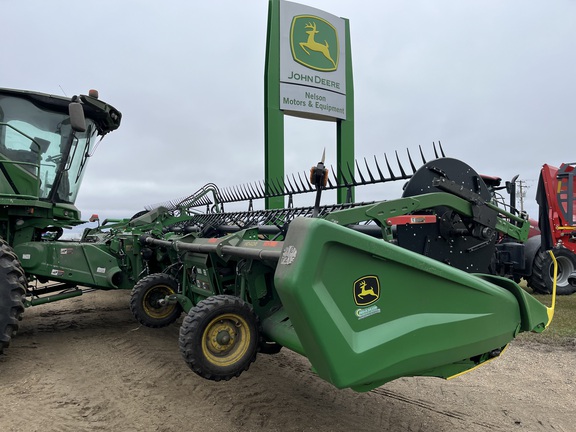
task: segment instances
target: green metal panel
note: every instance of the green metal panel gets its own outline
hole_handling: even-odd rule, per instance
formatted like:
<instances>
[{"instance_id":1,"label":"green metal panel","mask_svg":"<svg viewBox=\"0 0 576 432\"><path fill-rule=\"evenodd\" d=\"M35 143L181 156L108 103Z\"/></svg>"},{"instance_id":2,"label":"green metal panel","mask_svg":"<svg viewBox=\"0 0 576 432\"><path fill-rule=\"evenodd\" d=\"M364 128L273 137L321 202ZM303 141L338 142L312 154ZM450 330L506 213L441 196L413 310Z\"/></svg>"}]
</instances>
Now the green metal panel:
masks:
<instances>
[{"instance_id":1,"label":"green metal panel","mask_svg":"<svg viewBox=\"0 0 576 432\"><path fill-rule=\"evenodd\" d=\"M539 303L521 307L517 296L501 286L396 246L324 220L297 218L291 224L275 275L275 286L305 352L319 376L340 388L349 387L359 391L365 391L402 376L425 375L444 377L465 371L488 359L488 353L503 348L522 329L530 326L522 322L529 316L529 325L539 327L548 321L546 308Z\"/></svg>"},{"instance_id":2,"label":"green metal panel","mask_svg":"<svg viewBox=\"0 0 576 432\"><path fill-rule=\"evenodd\" d=\"M280 13L279 0L269 0L268 31L266 51L264 88L265 118L265 169L266 191L270 193L269 184L277 179L283 179L284 175L284 124L283 113L279 108L280 92L280 31L279 27ZM284 207L284 196L279 197L267 197L264 202L267 209Z\"/></svg>"},{"instance_id":3,"label":"green metal panel","mask_svg":"<svg viewBox=\"0 0 576 432\"><path fill-rule=\"evenodd\" d=\"M342 170L348 174L348 168L351 172L351 178L355 170L354 161L354 154L355 150L354 139L354 100L353 75L350 33L349 20L344 18L346 31L345 39L346 47L346 57L345 61L346 69L346 121L337 121L337 166ZM347 200L347 190L343 189L337 189L337 203L345 203ZM337 172L337 177L340 184L344 183L341 172ZM351 202L354 202L354 188L351 186Z\"/></svg>"},{"instance_id":4,"label":"green metal panel","mask_svg":"<svg viewBox=\"0 0 576 432\"><path fill-rule=\"evenodd\" d=\"M97 245L75 242L29 242L16 245L14 249L19 258L25 272L52 280L105 289L118 288L120 270L118 259Z\"/></svg>"}]
</instances>

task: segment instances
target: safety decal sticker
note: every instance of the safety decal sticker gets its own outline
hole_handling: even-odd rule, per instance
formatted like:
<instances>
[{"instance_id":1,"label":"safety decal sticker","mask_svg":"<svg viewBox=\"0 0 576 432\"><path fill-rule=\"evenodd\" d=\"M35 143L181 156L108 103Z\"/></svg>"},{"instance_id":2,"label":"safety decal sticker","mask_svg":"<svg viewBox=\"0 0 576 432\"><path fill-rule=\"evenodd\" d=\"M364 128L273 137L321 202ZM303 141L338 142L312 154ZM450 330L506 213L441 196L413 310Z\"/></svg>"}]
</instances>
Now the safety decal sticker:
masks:
<instances>
[{"instance_id":1,"label":"safety decal sticker","mask_svg":"<svg viewBox=\"0 0 576 432\"><path fill-rule=\"evenodd\" d=\"M288 265L292 264L295 259L297 255L297 250L294 246L290 245L283 250L280 262L280 264L287 265Z\"/></svg>"}]
</instances>

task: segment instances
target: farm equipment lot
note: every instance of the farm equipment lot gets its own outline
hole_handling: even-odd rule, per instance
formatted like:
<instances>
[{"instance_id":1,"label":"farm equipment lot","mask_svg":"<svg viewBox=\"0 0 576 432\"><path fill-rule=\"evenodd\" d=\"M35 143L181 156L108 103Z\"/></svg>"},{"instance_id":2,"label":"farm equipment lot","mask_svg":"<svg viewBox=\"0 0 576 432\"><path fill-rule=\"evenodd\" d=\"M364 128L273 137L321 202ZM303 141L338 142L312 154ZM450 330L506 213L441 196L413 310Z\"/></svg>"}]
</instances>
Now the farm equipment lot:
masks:
<instances>
[{"instance_id":1,"label":"farm equipment lot","mask_svg":"<svg viewBox=\"0 0 576 432\"><path fill-rule=\"evenodd\" d=\"M8 355L0 356L0 423L2 431L206 431L472 431L570 431L576 422L575 348L543 345L531 341L539 336L533 335L514 341L500 359L451 381L434 378L401 378L367 393L336 389L313 374L306 358L285 349L275 356L261 355L241 377L225 382L207 381L192 373L182 360L178 347L179 321L164 329L151 329L137 324L128 307L130 291L100 292L27 310L18 335L12 341Z\"/></svg>"}]
</instances>

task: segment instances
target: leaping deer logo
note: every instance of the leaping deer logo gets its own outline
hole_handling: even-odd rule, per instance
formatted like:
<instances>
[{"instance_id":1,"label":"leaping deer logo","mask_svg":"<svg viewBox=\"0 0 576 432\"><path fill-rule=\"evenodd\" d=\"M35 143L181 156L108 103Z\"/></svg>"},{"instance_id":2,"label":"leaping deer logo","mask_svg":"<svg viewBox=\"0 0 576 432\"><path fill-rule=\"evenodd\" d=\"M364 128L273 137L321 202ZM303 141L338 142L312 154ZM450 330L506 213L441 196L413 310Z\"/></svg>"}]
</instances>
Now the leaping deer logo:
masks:
<instances>
[{"instance_id":1,"label":"leaping deer logo","mask_svg":"<svg viewBox=\"0 0 576 432\"><path fill-rule=\"evenodd\" d=\"M290 31L290 45L292 54L294 61L301 64L306 67L318 71L329 72L338 70L340 48L337 29L328 21L320 17L312 15L298 15L293 18Z\"/></svg>"},{"instance_id":2,"label":"leaping deer logo","mask_svg":"<svg viewBox=\"0 0 576 432\"><path fill-rule=\"evenodd\" d=\"M354 299L355 303L359 306L366 306L375 302L379 299L380 295L380 288L379 281L377 276L365 276L355 281L354 286Z\"/></svg>"},{"instance_id":3,"label":"leaping deer logo","mask_svg":"<svg viewBox=\"0 0 576 432\"><path fill-rule=\"evenodd\" d=\"M311 22L305 25L306 30L307 28L306 34L308 34L308 38L306 42L300 42L300 47L310 56L310 52L306 49L316 52L319 52L333 64L334 68L336 68L336 63L332 58L329 51L329 44L325 39L324 44L320 43L315 40L315 35L320 32L316 29L316 22Z\"/></svg>"},{"instance_id":4,"label":"leaping deer logo","mask_svg":"<svg viewBox=\"0 0 576 432\"><path fill-rule=\"evenodd\" d=\"M367 284L364 280L360 282L360 287L361 291L358 295L359 298L364 299L365 296L369 295L375 297L377 297L376 293L375 293L373 288L371 287L368 289L366 289Z\"/></svg>"}]
</instances>

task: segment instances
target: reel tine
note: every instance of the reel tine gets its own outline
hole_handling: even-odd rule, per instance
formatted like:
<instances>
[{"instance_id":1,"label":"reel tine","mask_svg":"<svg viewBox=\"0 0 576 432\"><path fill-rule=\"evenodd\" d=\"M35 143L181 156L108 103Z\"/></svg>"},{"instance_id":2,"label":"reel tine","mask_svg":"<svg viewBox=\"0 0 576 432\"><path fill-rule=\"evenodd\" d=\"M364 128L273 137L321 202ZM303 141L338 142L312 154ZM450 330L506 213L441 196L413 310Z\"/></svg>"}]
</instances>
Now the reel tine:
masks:
<instances>
[{"instance_id":1,"label":"reel tine","mask_svg":"<svg viewBox=\"0 0 576 432\"><path fill-rule=\"evenodd\" d=\"M386 164L390 174L390 178L393 180L396 180L397 178L393 172L389 163L386 153L384 154L385 158Z\"/></svg>"},{"instance_id":2,"label":"reel tine","mask_svg":"<svg viewBox=\"0 0 576 432\"><path fill-rule=\"evenodd\" d=\"M334 184L332 182L330 178L330 173L334 172L333 171L333 169L331 165L330 168L329 175L327 177L327 184L326 189L330 189L334 188Z\"/></svg>"},{"instance_id":3,"label":"reel tine","mask_svg":"<svg viewBox=\"0 0 576 432\"><path fill-rule=\"evenodd\" d=\"M227 202L231 202L233 201L233 197L231 193L230 188L226 188L224 193L222 194L224 195Z\"/></svg>"},{"instance_id":4,"label":"reel tine","mask_svg":"<svg viewBox=\"0 0 576 432\"><path fill-rule=\"evenodd\" d=\"M401 172L402 178L407 178L406 174L401 164L397 151L395 151L396 157L397 162L400 170Z\"/></svg>"},{"instance_id":5,"label":"reel tine","mask_svg":"<svg viewBox=\"0 0 576 432\"><path fill-rule=\"evenodd\" d=\"M309 187L309 183L307 181L306 183L302 180L300 171L298 174L298 175L300 182L301 185L304 191L307 191Z\"/></svg>"},{"instance_id":6,"label":"reel tine","mask_svg":"<svg viewBox=\"0 0 576 432\"><path fill-rule=\"evenodd\" d=\"M278 179L273 179L275 180L272 180L273 189L275 190L275 195L280 196L278 195L282 195L283 191L283 190L278 181Z\"/></svg>"},{"instance_id":7,"label":"reel tine","mask_svg":"<svg viewBox=\"0 0 576 432\"><path fill-rule=\"evenodd\" d=\"M242 196L243 200L249 200L250 198L249 194L246 193L245 184L243 184L239 186L239 189Z\"/></svg>"},{"instance_id":8,"label":"reel tine","mask_svg":"<svg viewBox=\"0 0 576 432\"><path fill-rule=\"evenodd\" d=\"M366 158L364 158L365 165L369 176L370 177L370 181L371 183L375 183L376 181L372 174L367 162Z\"/></svg>"},{"instance_id":9,"label":"reel tine","mask_svg":"<svg viewBox=\"0 0 576 432\"><path fill-rule=\"evenodd\" d=\"M422 163L424 164L428 163L427 162L424 156L423 151L421 146L419 144L419 149L421 157Z\"/></svg>"},{"instance_id":10,"label":"reel tine","mask_svg":"<svg viewBox=\"0 0 576 432\"><path fill-rule=\"evenodd\" d=\"M289 183L293 194L300 193L301 191L299 188L295 178L294 177L293 173L292 175L293 178L295 185L296 186L292 185L292 183L289 177L287 177Z\"/></svg>"},{"instance_id":11,"label":"reel tine","mask_svg":"<svg viewBox=\"0 0 576 432\"><path fill-rule=\"evenodd\" d=\"M433 147L435 155L436 160L437 159L439 158L435 142L433 142Z\"/></svg>"},{"instance_id":12,"label":"reel tine","mask_svg":"<svg viewBox=\"0 0 576 432\"><path fill-rule=\"evenodd\" d=\"M235 201L239 201L240 200L237 193L236 186L233 186L232 189L232 193Z\"/></svg>"},{"instance_id":13,"label":"reel tine","mask_svg":"<svg viewBox=\"0 0 576 432\"><path fill-rule=\"evenodd\" d=\"M412 159L408 147L407 149L407 153L408 157L411 167L413 173L416 173L416 169L417 170Z\"/></svg>"},{"instance_id":14,"label":"reel tine","mask_svg":"<svg viewBox=\"0 0 576 432\"><path fill-rule=\"evenodd\" d=\"M438 142L442 157L446 157L445 155L440 141Z\"/></svg>"},{"instance_id":15,"label":"reel tine","mask_svg":"<svg viewBox=\"0 0 576 432\"><path fill-rule=\"evenodd\" d=\"M259 195L254 189L252 183L248 183L249 187L252 194L253 199L257 199L261 197Z\"/></svg>"},{"instance_id":16,"label":"reel tine","mask_svg":"<svg viewBox=\"0 0 576 432\"><path fill-rule=\"evenodd\" d=\"M354 186L358 185L354 176L353 170L351 168L349 163L345 164L347 165L348 171L351 179Z\"/></svg>"},{"instance_id":17,"label":"reel tine","mask_svg":"<svg viewBox=\"0 0 576 432\"><path fill-rule=\"evenodd\" d=\"M355 160L355 165L361 180L361 184L363 185L367 184L362 174L358 164L357 160ZM356 184L357 184L356 180L355 183Z\"/></svg>"},{"instance_id":18,"label":"reel tine","mask_svg":"<svg viewBox=\"0 0 576 432\"><path fill-rule=\"evenodd\" d=\"M260 181L256 183L258 189L259 189L261 196L261 198L265 198L266 196L266 191L264 182Z\"/></svg>"},{"instance_id":19,"label":"reel tine","mask_svg":"<svg viewBox=\"0 0 576 432\"><path fill-rule=\"evenodd\" d=\"M386 181L382 173L377 160L376 156L374 154L374 158L377 170L380 177L380 181L384 182L385 181Z\"/></svg>"}]
</instances>

